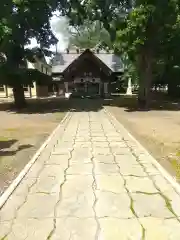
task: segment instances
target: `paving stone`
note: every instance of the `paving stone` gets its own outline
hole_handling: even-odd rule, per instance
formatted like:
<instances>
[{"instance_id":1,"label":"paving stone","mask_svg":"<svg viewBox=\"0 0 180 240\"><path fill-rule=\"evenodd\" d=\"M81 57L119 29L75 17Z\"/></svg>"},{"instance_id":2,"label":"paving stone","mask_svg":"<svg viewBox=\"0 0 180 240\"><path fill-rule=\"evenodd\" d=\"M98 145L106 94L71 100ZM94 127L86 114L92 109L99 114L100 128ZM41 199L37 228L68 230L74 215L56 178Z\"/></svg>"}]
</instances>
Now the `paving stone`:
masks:
<instances>
[{"instance_id":1,"label":"paving stone","mask_svg":"<svg viewBox=\"0 0 180 240\"><path fill-rule=\"evenodd\" d=\"M76 142L74 145L74 150L75 152L77 147L77 149L80 148L91 148L92 144L91 142Z\"/></svg>"},{"instance_id":2,"label":"paving stone","mask_svg":"<svg viewBox=\"0 0 180 240\"><path fill-rule=\"evenodd\" d=\"M132 154L127 154L129 155L117 155L113 156L115 157L115 160L119 165L120 166L124 164L126 165L130 164L128 165L139 165L139 163L136 159Z\"/></svg>"},{"instance_id":3,"label":"paving stone","mask_svg":"<svg viewBox=\"0 0 180 240\"><path fill-rule=\"evenodd\" d=\"M166 197L170 204L172 209L177 216L180 217L180 195L176 193L174 189L170 190L163 192L163 195Z\"/></svg>"},{"instance_id":4,"label":"paving stone","mask_svg":"<svg viewBox=\"0 0 180 240\"><path fill-rule=\"evenodd\" d=\"M107 137L108 142L122 142L122 137Z\"/></svg>"},{"instance_id":5,"label":"paving stone","mask_svg":"<svg viewBox=\"0 0 180 240\"><path fill-rule=\"evenodd\" d=\"M128 137L124 136L124 139L126 143L129 147L136 148L140 147L139 146L139 144L135 141L131 139L130 138L126 139ZM128 135L125 133L124 131L124 135Z\"/></svg>"},{"instance_id":6,"label":"paving stone","mask_svg":"<svg viewBox=\"0 0 180 240\"><path fill-rule=\"evenodd\" d=\"M64 171L66 166L56 165L45 165L38 178L53 177L60 179L59 178L59 177L64 176Z\"/></svg>"},{"instance_id":7,"label":"paving stone","mask_svg":"<svg viewBox=\"0 0 180 240\"><path fill-rule=\"evenodd\" d=\"M73 156L70 161L70 165L77 164L85 164L92 163L92 159L91 161L92 158L90 155L90 157L84 156L80 157L82 156Z\"/></svg>"},{"instance_id":8,"label":"paving stone","mask_svg":"<svg viewBox=\"0 0 180 240\"><path fill-rule=\"evenodd\" d=\"M180 195L176 193L171 184L165 180L165 179L152 163L152 157L135 141L130 137L125 129L117 122L107 116L103 110L98 112L74 112L67 126L62 125L62 127L46 147L25 177L0 211L0 240L5 234L9 233L7 240L18 240L22 239L31 240L47 240L54 227L54 214L57 214L55 231L51 237L51 240L70 240L79 240L83 239L92 240L98 239L105 240L133 239L138 240L142 239L142 228L140 223L145 227L145 239L156 240L165 239L180 240L180 231L179 222L176 217L180 219ZM144 171L141 164L145 167L148 174ZM13 223L11 233L10 231L11 223ZM133 212L137 214L138 220ZM136 157L131 153L135 153Z\"/></svg>"},{"instance_id":9,"label":"paving stone","mask_svg":"<svg viewBox=\"0 0 180 240\"><path fill-rule=\"evenodd\" d=\"M123 158L124 155L121 155L121 157L122 157L120 161L117 160L117 157L115 157L115 164L116 162L120 169L121 174L123 171L123 173L127 171L129 168L130 172L134 171L134 172L139 170L140 172L141 173L143 169L141 165L137 162L135 160L133 161L134 160L130 161L124 161ZM134 175L132 174L128 173L130 174L126 174L129 175ZM127 155L126 158L124 159L127 159Z\"/></svg>"},{"instance_id":10,"label":"paving stone","mask_svg":"<svg viewBox=\"0 0 180 240\"><path fill-rule=\"evenodd\" d=\"M99 163L110 164L116 164L114 161L114 156L111 154L107 155L97 155L93 158L95 163Z\"/></svg>"},{"instance_id":11,"label":"paving stone","mask_svg":"<svg viewBox=\"0 0 180 240\"><path fill-rule=\"evenodd\" d=\"M67 175L91 175L92 173L93 166L92 163L88 163L84 164L82 163L78 163L76 164L71 164L67 171Z\"/></svg>"},{"instance_id":12,"label":"paving stone","mask_svg":"<svg viewBox=\"0 0 180 240\"><path fill-rule=\"evenodd\" d=\"M11 230L12 221L7 221L1 222L0 220L0 239L2 239L3 240L4 238Z\"/></svg>"},{"instance_id":13,"label":"paving stone","mask_svg":"<svg viewBox=\"0 0 180 240\"><path fill-rule=\"evenodd\" d=\"M32 218L43 219L48 217L49 219L50 217L53 218L54 216L54 207L58 200L58 198L56 194L50 194L38 193L36 194L28 195L28 197L26 201L22 207L18 210L18 218Z\"/></svg>"},{"instance_id":14,"label":"paving stone","mask_svg":"<svg viewBox=\"0 0 180 240\"><path fill-rule=\"evenodd\" d=\"M126 164L120 164L122 165L118 165L120 166L120 170L121 174L125 176L132 175L142 177L140 176L145 177L146 175L146 177L148 176L147 173L144 172L143 168L139 165L134 165L128 164L130 165Z\"/></svg>"},{"instance_id":15,"label":"paving stone","mask_svg":"<svg viewBox=\"0 0 180 240\"><path fill-rule=\"evenodd\" d=\"M107 142L93 142L92 145L93 148L109 148L109 143Z\"/></svg>"},{"instance_id":16,"label":"paving stone","mask_svg":"<svg viewBox=\"0 0 180 240\"><path fill-rule=\"evenodd\" d=\"M148 240L156 239L161 240L176 240L180 239L180 222L175 219L163 219L151 217L146 217L148 218L140 218L140 222L141 222L145 229L145 239Z\"/></svg>"},{"instance_id":17,"label":"paving stone","mask_svg":"<svg viewBox=\"0 0 180 240\"><path fill-rule=\"evenodd\" d=\"M126 155L130 154L131 155L130 149L127 147L122 148L124 147L111 147L111 150L114 155L124 155L128 154Z\"/></svg>"},{"instance_id":18,"label":"paving stone","mask_svg":"<svg viewBox=\"0 0 180 240\"><path fill-rule=\"evenodd\" d=\"M152 179L155 184L161 192L172 191L173 191L173 188L171 184L161 175L155 175L150 177L152 178Z\"/></svg>"},{"instance_id":19,"label":"paving stone","mask_svg":"<svg viewBox=\"0 0 180 240\"><path fill-rule=\"evenodd\" d=\"M105 134L107 137L118 137L116 138L121 137L118 133L114 132L110 132L112 131L108 132Z\"/></svg>"},{"instance_id":20,"label":"paving stone","mask_svg":"<svg viewBox=\"0 0 180 240\"><path fill-rule=\"evenodd\" d=\"M91 150L88 148L82 148L80 149L75 149L70 160L70 164L72 165L73 164L82 164L91 163L92 161L91 162L92 155Z\"/></svg>"},{"instance_id":21,"label":"paving stone","mask_svg":"<svg viewBox=\"0 0 180 240\"><path fill-rule=\"evenodd\" d=\"M105 191L115 193L121 193L126 192L124 185L124 181L121 177L120 175L97 175L96 178L97 189L101 191Z\"/></svg>"},{"instance_id":22,"label":"paving stone","mask_svg":"<svg viewBox=\"0 0 180 240\"><path fill-rule=\"evenodd\" d=\"M67 198L63 198L61 202L59 203L57 207L56 212L58 218L66 217L70 217L85 218L90 218L94 217L93 204L95 200L92 190L88 190L90 191L83 192L79 192L75 194L72 194L71 197Z\"/></svg>"},{"instance_id":23,"label":"paving stone","mask_svg":"<svg viewBox=\"0 0 180 240\"><path fill-rule=\"evenodd\" d=\"M51 140L50 142L46 147L41 153L35 163L37 163L32 166L35 166L36 164L41 165L43 165L45 161L47 161L49 158L52 152L52 148L53 150L55 145L56 143L56 142L52 144Z\"/></svg>"},{"instance_id":24,"label":"paving stone","mask_svg":"<svg viewBox=\"0 0 180 240\"><path fill-rule=\"evenodd\" d=\"M99 137L103 138L104 136L103 130L102 132L91 132L91 136L92 138L95 137Z\"/></svg>"},{"instance_id":25,"label":"paving stone","mask_svg":"<svg viewBox=\"0 0 180 240\"><path fill-rule=\"evenodd\" d=\"M160 171L154 166L152 165L154 164L148 163L144 163L143 166L145 169L145 170L148 174L149 175L161 175Z\"/></svg>"},{"instance_id":26,"label":"paving stone","mask_svg":"<svg viewBox=\"0 0 180 240\"><path fill-rule=\"evenodd\" d=\"M63 170L65 167L66 169L68 165L68 161L70 157L67 155L51 155L51 157L47 160L45 164L52 165L59 165L63 166Z\"/></svg>"},{"instance_id":27,"label":"paving stone","mask_svg":"<svg viewBox=\"0 0 180 240\"><path fill-rule=\"evenodd\" d=\"M92 186L94 181L93 176L89 175L67 175L65 184L63 186L62 190L63 198L69 198L73 195L74 196L76 196L81 193L85 193L87 191L92 191Z\"/></svg>"},{"instance_id":28,"label":"paving stone","mask_svg":"<svg viewBox=\"0 0 180 240\"><path fill-rule=\"evenodd\" d=\"M110 148L106 147L93 147L93 154L94 156L99 155L107 155L111 154L111 152Z\"/></svg>"},{"instance_id":29,"label":"paving stone","mask_svg":"<svg viewBox=\"0 0 180 240\"><path fill-rule=\"evenodd\" d=\"M56 146L56 150L57 148L60 149L58 148L62 149L66 148L71 150L73 148L74 142L60 142L60 140Z\"/></svg>"},{"instance_id":30,"label":"paving stone","mask_svg":"<svg viewBox=\"0 0 180 240\"><path fill-rule=\"evenodd\" d=\"M72 158L75 157L79 157L77 158L84 157L92 157L92 150L88 147L84 148L86 147L83 148L79 147L80 148L75 148L73 152L72 153Z\"/></svg>"},{"instance_id":31,"label":"paving stone","mask_svg":"<svg viewBox=\"0 0 180 240\"><path fill-rule=\"evenodd\" d=\"M103 138L105 136L104 133L103 129L102 129L101 125L96 124L96 126L94 123L94 127L91 123L90 128L90 133L95 133L93 134L99 133L103 134Z\"/></svg>"},{"instance_id":32,"label":"paving stone","mask_svg":"<svg viewBox=\"0 0 180 240\"><path fill-rule=\"evenodd\" d=\"M99 163L95 163L95 174L97 175L99 175L106 174L104 175L113 174L119 175L119 168L114 164L109 164Z\"/></svg>"},{"instance_id":33,"label":"paving stone","mask_svg":"<svg viewBox=\"0 0 180 240\"><path fill-rule=\"evenodd\" d=\"M124 177L124 178L126 181L126 185L127 189L131 192L139 192L154 193L158 192L156 188L154 186L153 182L147 177L136 177L130 176L132 177Z\"/></svg>"},{"instance_id":34,"label":"paving stone","mask_svg":"<svg viewBox=\"0 0 180 240\"><path fill-rule=\"evenodd\" d=\"M75 142L87 142L91 141L91 137L89 136L90 137L86 136L88 137L83 136L85 137L77 137L75 138Z\"/></svg>"},{"instance_id":35,"label":"paving stone","mask_svg":"<svg viewBox=\"0 0 180 240\"><path fill-rule=\"evenodd\" d=\"M83 219L79 219L71 217L66 217L68 218L61 219L57 219L57 225L56 230L52 237L50 238L53 240L61 240L59 239L66 240L71 240L69 239L76 240L93 240L95 239L96 231L97 225L96 227L96 222L93 218Z\"/></svg>"},{"instance_id":36,"label":"paving stone","mask_svg":"<svg viewBox=\"0 0 180 240\"><path fill-rule=\"evenodd\" d=\"M87 130L79 130L76 135L76 136L80 136L84 137L85 136L89 136L90 134L90 133L89 129L85 129Z\"/></svg>"},{"instance_id":37,"label":"paving stone","mask_svg":"<svg viewBox=\"0 0 180 240\"><path fill-rule=\"evenodd\" d=\"M134 209L138 217L150 217L148 216L163 218L167 218L174 217L174 216L168 208L164 199L159 195L141 194L139 194L131 193L133 201Z\"/></svg>"},{"instance_id":38,"label":"paving stone","mask_svg":"<svg viewBox=\"0 0 180 240\"><path fill-rule=\"evenodd\" d=\"M151 158L152 160L151 156L150 156L146 153L142 153L138 155L138 161L141 163L146 163L144 164L148 163L151 163Z\"/></svg>"},{"instance_id":39,"label":"paving stone","mask_svg":"<svg viewBox=\"0 0 180 240\"><path fill-rule=\"evenodd\" d=\"M32 186L37 180L36 178L24 178L19 186L15 189L14 194L14 195L19 196L17 195L21 195L25 197L27 196L30 190L30 189Z\"/></svg>"},{"instance_id":40,"label":"paving stone","mask_svg":"<svg viewBox=\"0 0 180 240\"><path fill-rule=\"evenodd\" d=\"M61 141L64 142L70 142L75 141L75 136L71 137L73 136L70 137L68 136L62 136Z\"/></svg>"},{"instance_id":41,"label":"paving stone","mask_svg":"<svg viewBox=\"0 0 180 240\"><path fill-rule=\"evenodd\" d=\"M0 208L0 221L8 221L12 220L16 217L18 209L19 209L21 205L25 202L26 198L24 195L17 195L13 194L8 200L5 204L1 210Z\"/></svg>"},{"instance_id":42,"label":"paving stone","mask_svg":"<svg viewBox=\"0 0 180 240\"><path fill-rule=\"evenodd\" d=\"M107 141L106 137L91 137L91 141L94 142L106 142Z\"/></svg>"},{"instance_id":43,"label":"paving stone","mask_svg":"<svg viewBox=\"0 0 180 240\"><path fill-rule=\"evenodd\" d=\"M144 154L144 149L140 147L135 147L133 148L132 149L133 153L137 156L142 155L140 154Z\"/></svg>"},{"instance_id":44,"label":"paving stone","mask_svg":"<svg viewBox=\"0 0 180 240\"><path fill-rule=\"evenodd\" d=\"M71 152L73 149L74 148L67 148L63 147L65 148L61 147L63 148L59 147L56 147L52 153L52 155L68 155L69 156Z\"/></svg>"},{"instance_id":45,"label":"paving stone","mask_svg":"<svg viewBox=\"0 0 180 240\"><path fill-rule=\"evenodd\" d=\"M111 148L126 148L127 147L125 143L123 142L110 142L109 144Z\"/></svg>"},{"instance_id":46,"label":"paving stone","mask_svg":"<svg viewBox=\"0 0 180 240\"><path fill-rule=\"evenodd\" d=\"M99 240L128 240L126 239L138 240L142 239L142 231L141 226L137 220L135 219L119 219L111 217L110 218L106 217L108 218L101 219L99 220L101 229Z\"/></svg>"},{"instance_id":47,"label":"paving stone","mask_svg":"<svg viewBox=\"0 0 180 240\"><path fill-rule=\"evenodd\" d=\"M71 131L64 133L62 138L64 139L65 138L74 139L76 136L76 130L75 132L72 128Z\"/></svg>"},{"instance_id":48,"label":"paving stone","mask_svg":"<svg viewBox=\"0 0 180 240\"><path fill-rule=\"evenodd\" d=\"M30 169L28 173L26 174L25 178L37 178L38 177L40 172L41 172L44 167L44 164L38 162L38 159Z\"/></svg>"},{"instance_id":49,"label":"paving stone","mask_svg":"<svg viewBox=\"0 0 180 240\"><path fill-rule=\"evenodd\" d=\"M115 194L117 193L108 192L96 191L96 195L98 200L96 206L96 211L98 218L106 217L121 218L130 218L134 217L134 216L130 208L130 200L128 195L126 194L128 193Z\"/></svg>"},{"instance_id":50,"label":"paving stone","mask_svg":"<svg viewBox=\"0 0 180 240\"><path fill-rule=\"evenodd\" d=\"M53 220L52 218L40 220L38 219L23 219L25 218L21 219L15 220L13 225L11 234L9 234L7 239L10 240L25 240L23 239L30 240L40 240L38 239L44 240L48 239L48 237L53 228Z\"/></svg>"},{"instance_id":51,"label":"paving stone","mask_svg":"<svg viewBox=\"0 0 180 240\"><path fill-rule=\"evenodd\" d=\"M60 174L62 175L59 175L59 178L50 176L44 176L38 179L37 180L36 184L31 188L29 192L30 194L35 193L42 193L49 194L56 193L58 194L60 190L60 186L63 182L64 180L64 175Z\"/></svg>"},{"instance_id":52,"label":"paving stone","mask_svg":"<svg viewBox=\"0 0 180 240\"><path fill-rule=\"evenodd\" d=\"M62 137L62 136L63 135L59 136L57 143L57 145L55 146L61 145L61 144L65 146L69 145L72 146L74 145L74 140L71 138L68 139L68 141L64 141ZM65 145L66 144L68 145Z\"/></svg>"}]
</instances>

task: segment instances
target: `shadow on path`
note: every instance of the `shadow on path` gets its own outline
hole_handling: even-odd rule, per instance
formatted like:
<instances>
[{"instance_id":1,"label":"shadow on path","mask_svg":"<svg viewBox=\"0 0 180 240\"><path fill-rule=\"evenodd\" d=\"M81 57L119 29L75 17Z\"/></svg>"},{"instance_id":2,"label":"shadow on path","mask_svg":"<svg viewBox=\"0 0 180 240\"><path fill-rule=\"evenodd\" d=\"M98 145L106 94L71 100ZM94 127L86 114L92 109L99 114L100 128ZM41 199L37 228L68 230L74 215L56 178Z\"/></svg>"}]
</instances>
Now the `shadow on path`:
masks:
<instances>
[{"instance_id":1,"label":"shadow on path","mask_svg":"<svg viewBox=\"0 0 180 240\"><path fill-rule=\"evenodd\" d=\"M7 156L12 156L16 154L18 152L32 147L34 146L30 144L26 144L18 146L16 150L7 150L10 149L16 142L17 144L18 140L13 139L11 140L0 140L0 157Z\"/></svg>"}]
</instances>

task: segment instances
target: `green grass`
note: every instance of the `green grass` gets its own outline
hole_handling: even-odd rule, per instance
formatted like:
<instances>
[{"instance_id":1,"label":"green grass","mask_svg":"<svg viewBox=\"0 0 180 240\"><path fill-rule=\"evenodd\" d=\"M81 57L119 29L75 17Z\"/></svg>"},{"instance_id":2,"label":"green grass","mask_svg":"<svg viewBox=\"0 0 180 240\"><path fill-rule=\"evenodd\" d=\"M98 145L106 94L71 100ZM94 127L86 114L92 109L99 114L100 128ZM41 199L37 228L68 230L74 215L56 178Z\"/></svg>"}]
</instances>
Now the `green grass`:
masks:
<instances>
[{"instance_id":1,"label":"green grass","mask_svg":"<svg viewBox=\"0 0 180 240\"><path fill-rule=\"evenodd\" d=\"M21 129L19 128L6 128L5 131L11 132L15 132Z\"/></svg>"},{"instance_id":2,"label":"green grass","mask_svg":"<svg viewBox=\"0 0 180 240\"><path fill-rule=\"evenodd\" d=\"M10 139L9 138L4 136L0 136L0 141L9 141Z\"/></svg>"},{"instance_id":3,"label":"green grass","mask_svg":"<svg viewBox=\"0 0 180 240\"><path fill-rule=\"evenodd\" d=\"M173 166L173 169L175 170L176 176L176 178L179 182L180 178L180 164L177 159L173 159L170 161L172 166Z\"/></svg>"}]
</instances>

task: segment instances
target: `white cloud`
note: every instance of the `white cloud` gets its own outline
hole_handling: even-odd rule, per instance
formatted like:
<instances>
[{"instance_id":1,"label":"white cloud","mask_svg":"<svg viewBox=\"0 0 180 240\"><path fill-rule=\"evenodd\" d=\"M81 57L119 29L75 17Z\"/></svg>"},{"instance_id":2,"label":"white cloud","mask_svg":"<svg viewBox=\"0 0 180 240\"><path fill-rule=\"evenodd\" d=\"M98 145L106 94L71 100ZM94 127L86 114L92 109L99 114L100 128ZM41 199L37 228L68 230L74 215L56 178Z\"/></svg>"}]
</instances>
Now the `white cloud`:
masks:
<instances>
[{"instance_id":1,"label":"white cloud","mask_svg":"<svg viewBox=\"0 0 180 240\"><path fill-rule=\"evenodd\" d=\"M69 23L67 19L68 18L62 17L58 17L54 16L51 21L52 30L55 35L59 41L57 47L59 51L61 51L68 47L69 41L69 28L68 30Z\"/></svg>"},{"instance_id":2,"label":"white cloud","mask_svg":"<svg viewBox=\"0 0 180 240\"><path fill-rule=\"evenodd\" d=\"M69 41L68 28L68 20L64 17L58 17L54 15L50 21L52 29L53 32L58 40L59 41L57 46L58 50L58 51L62 51L66 49L68 46ZM28 47L32 48L33 47L38 46L37 42L34 38L33 40L32 38L30 46L29 44ZM56 50L56 46L52 46L51 45L50 50L54 51Z\"/></svg>"}]
</instances>

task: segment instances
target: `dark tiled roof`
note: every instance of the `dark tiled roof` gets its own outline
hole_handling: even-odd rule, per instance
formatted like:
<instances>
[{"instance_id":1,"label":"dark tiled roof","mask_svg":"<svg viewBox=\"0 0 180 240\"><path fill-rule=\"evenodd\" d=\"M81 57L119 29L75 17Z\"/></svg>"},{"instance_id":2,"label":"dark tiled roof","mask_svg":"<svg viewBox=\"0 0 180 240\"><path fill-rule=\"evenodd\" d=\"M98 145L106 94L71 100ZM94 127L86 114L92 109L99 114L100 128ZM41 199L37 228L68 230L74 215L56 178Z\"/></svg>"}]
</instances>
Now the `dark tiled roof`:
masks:
<instances>
[{"instance_id":1,"label":"dark tiled roof","mask_svg":"<svg viewBox=\"0 0 180 240\"><path fill-rule=\"evenodd\" d=\"M81 55L81 53L73 52L70 51L69 53L57 53L53 60L52 61L52 73L61 73L76 59ZM123 70L123 64L120 57L112 53L98 52L100 53L93 53L114 72L122 72Z\"/></svg>"}]
</instances>

